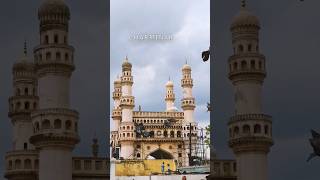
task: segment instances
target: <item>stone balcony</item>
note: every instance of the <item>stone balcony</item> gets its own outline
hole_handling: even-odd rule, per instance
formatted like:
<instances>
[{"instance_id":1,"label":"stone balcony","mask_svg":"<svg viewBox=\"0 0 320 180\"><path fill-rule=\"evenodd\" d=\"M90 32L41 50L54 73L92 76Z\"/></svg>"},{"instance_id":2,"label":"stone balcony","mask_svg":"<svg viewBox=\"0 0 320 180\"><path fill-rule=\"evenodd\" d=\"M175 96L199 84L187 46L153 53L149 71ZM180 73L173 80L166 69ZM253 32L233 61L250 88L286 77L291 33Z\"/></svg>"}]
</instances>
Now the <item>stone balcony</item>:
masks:
<instances>
[{"instance_id":1,"label":"stone balcony","mask_svg":"<svg viewBox=\"0 0 320 180\"><path fill-rule=\"evenodd\" d=\"M234 160L229 160L213 159L210 164L211 174L206 178L209 180L236 180L237 178L237 168L236 161Z\"/></svg>"},{"instance_id":2,"label":"stone balcony","mask_svg":"<svg viewBox=\"0 0 320 180\"><path fill-rule=\"evenodd\" d=\"M88 178L107 179L109 178L109 173L110 167L109 159L105 158L85 157L73 157L73 179L86 177Z\"/></svg>"},{"instance_id":3,"label":"stone balcony","mask_svg":"<svg viewBox=\"0 0 320 180\"><path fill-rule=\"evenodd\" d=\"M34 150L22 150L20 151L12 151L7 153L5 158L6 166L5 174L5 178L9 179L23 177L23 179L30 180L36 179L38 172L39 161L38 160L38 152Z\"/></svg>"}]
</instances>

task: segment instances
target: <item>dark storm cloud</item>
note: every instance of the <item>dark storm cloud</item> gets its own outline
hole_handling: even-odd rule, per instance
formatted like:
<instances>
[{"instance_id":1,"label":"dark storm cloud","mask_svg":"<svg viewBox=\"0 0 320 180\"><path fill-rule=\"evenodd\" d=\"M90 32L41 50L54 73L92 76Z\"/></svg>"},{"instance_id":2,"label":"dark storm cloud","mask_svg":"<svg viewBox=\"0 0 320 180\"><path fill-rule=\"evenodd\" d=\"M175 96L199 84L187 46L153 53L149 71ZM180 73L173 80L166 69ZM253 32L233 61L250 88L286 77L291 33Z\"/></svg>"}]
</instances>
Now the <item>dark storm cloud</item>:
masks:
<instances>
[{"instance_id":1,"label":"dark storm cloud","mask_svg":"<svg viewBox=\"0 0 320 180\"><path fill-rule=\"evenodd\" d=\"M75 57L76 70L73 74L71 82L71 96L72 108L76 109L80 114L79 131L81 138L81 143L77 145L74 155L91 156L91 140L95 132L101 144L100 153L101 156L105 156L107 151L106 147L107 129L108 121L106 116L107 106L107 78L106 69L108 58L106 52L107 43L106 39L107 35L107 22L106 18L107 12L107 1L101 0L90 1L84 0L70 1L72 0L66 0L71 10L70 35L70 44L76 48ZM23 42L26 37L29 48L29 56L32 57L32 48L38 44L38 37L39 35L37 15L37 10L42 1L38 0L27 1L15 0L2 2L0 10L0 18L2 25L0 31L1 36L0 47L1 56L0 75L1 88L0 99L0 125L1 129L0 134L0 140L1 144L0 153L1 160L0 167L0 180L3 176L5 152L11 149L11 141L12 127L9 119L7 116L8 108L7 99L12 93L12 78L11 71L13 63L22 55L23 49Z\"/></svg>"},{"instance_id":2,"label":"dark storm cloud","mask_svg":"<svg viewBox=\"0 0 320 180\"><path fill-rule=\"evenodd\" d=\"M273 133L275 144L272 148L269 158L270 180L281 180L286 179L297 180L302 179L315 180L320 178L318 170L320 163L320 159L315 159L310 163L306 163L306 159L312 150L308 141L310 127L320 131L319 115L320 109L319 103L320 97L319 93L320 87L319 57L320 43L320 24L317 22L320 17L320 2L316 0L310 0L302 2L298 0L277 0L259 1L248 0L247 3L250 10L259 17L262 27L260 37L261 52L266 56L267 70L268 75L264 85L263 94L264 108L264 112L273 116ZM215 128L215 147L220 157L227 158L233 157L232 153L227 146L227 122L234 110L233 97L233 90L231 84L227 78L227 59L232 54L231 37L229 30L230 23L234 15L238 13L240 6L240 1L224 1L214 1L214 36L213 38L215 46L214 79L214 92L215 110L214 114Z\"/></svg>"}]
</instances>

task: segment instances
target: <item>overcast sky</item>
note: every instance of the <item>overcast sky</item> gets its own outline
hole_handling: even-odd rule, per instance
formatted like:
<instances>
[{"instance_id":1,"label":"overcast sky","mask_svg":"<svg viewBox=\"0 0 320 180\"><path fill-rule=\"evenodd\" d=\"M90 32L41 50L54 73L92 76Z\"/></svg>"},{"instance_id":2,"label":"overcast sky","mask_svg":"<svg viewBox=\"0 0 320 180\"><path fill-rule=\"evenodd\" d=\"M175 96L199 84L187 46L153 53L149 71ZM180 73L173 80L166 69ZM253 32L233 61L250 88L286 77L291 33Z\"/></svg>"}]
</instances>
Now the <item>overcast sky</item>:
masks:
<instances>
[{"instance_id":1,"label":"overcast sky","mask_svg":"<svg viewBox=\"0 0 320 180\"><path fill-rule=\"evenodd\" d=\"M304 179L309 180L318 180L320 176L319 172L320 162L319 158L313 159L310 163L306 163L306 160L312 150L308 140L311 135L309 131L312 128L319 131L320 127L319 116L320 108L319 104L320 98L319 92L320 88L319 56L320 46L320 24L318 21L320 18L320 1L316 0L305 0L303 3L298 0L255 0L247 0L248 8L259 17L262 26L260 42L261 52L266 56L267 72L268 74L263 88L264 112L269 115L273 116L273 133L275 144L272 148L269 158L270 180L283 180L285 179L296 180ZM234 113L234 106L233 102L234 98L233 91L231 84L227 78L227 62L228 58L232 53L231 35L229 29L232 18L238 13L240 5L240 0L236 1L232 0L215 0L213 6L214 21L213 28L214 34L213 38L215 46L214 69L213 73L214 77L214 99L215 103L214 107L215 135L215 145L219 157L226 158L233 158L232 154L227 145L227 125L228 118Z\"/></svg>"},{"instance_id":2,"label":"overcast sky","mask_svg":"<svg viewBox=\"0 0 320 180\"><path fill-rule=\"evenodd\" d=\"M192 68L192 74L194 82L193 94L196 99L195 119L202 127L209 123L209 113L206 112L206 104L210 98L210 63L202 63L201 56L201 52L209 48L210 38L210 11L209 0L194 1L192 0L163 0L159 1L141 0L111 0L111 83L121 72L121 66L126 55L133 66L132 70L134 79L133 90L133 94L135 97L136 110L140 104L143 110L148 111L165 111L165 85L168 80L169 76L174 83L174 89L176 96L175 106L181 111L182 90L181 85L182 72L181 69L185 63L187 58L188 63ZM172 36L173 40L166 41L160 40L157 41L133 40L129 38L136 34L163 34ZM111 110L113 106L113 100L110 103ZM113 92L113 84L110 91Z\"/></svg>"},{"instance_id":3,"label":"overcast sky","mask_svg":"<svg viewBox=\"0 0 320 180\"><path fill-rule=\"evenodd\" d=\"M85 0L78 0L76 1L66 0L71 10L70 35L69 43L75 47L75 63L76 69L71 79L71 98L72 108L76 109L80 114L79 125L79 133L81 138L81 142L76 148L74 155L91 156L91 144L95 131L100 142L100 155L105 157L106 151L107 126L108 122L106 115L107 107L107 80L106 65L108 60L106 50L107 43L106 38L106 27L107 2L104 0L96 0L93 2ZM5 152L11 150L12 138L12 128L10 120L7 116L8 108L8 98L12 93L12 77L11 72L13 63L23 54L23 44L25 37L28 42L29 56L32 56L32 50L34 46L38 45L39 37L39 33L37 14L37 10L43 0L22 1L20 0L11 0L2 2L0 9L0 19L2 23L2 27L0 30L1 37L0 46L1 57L0 66L0 81L1 85L0 102L0 125L1 129L0 134L0 140L1 144L0 153L0 180L3 177L4 161Z\"/></svg>"}]
</instances>

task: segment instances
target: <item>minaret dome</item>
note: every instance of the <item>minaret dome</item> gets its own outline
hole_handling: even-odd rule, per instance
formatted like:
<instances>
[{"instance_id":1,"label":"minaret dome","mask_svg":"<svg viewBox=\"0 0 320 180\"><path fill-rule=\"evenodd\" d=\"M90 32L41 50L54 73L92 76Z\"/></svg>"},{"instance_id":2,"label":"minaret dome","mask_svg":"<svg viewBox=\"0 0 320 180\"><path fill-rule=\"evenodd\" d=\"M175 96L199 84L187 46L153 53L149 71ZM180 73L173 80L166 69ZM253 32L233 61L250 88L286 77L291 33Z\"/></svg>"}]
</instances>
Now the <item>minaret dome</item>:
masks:
<instances>
[{"instance_id":1,"label":"minaret dome","mask_svg":"<svg viewBox=\"0 0 320 180\"><path fill-rule=\"evenodd\" d=\"M69 7L65 4L64 0L46 0L40 7L38 13L39 16L44 16L50 14L50 15L54 14L59 15L63 15L69 19L70 17L70 12Z\"/></svg>"},{"instance_id":2,"label":"minaret dome","mask_svg":"<svg viewBox=\"0 0 320 180\"><path fill-rule=\"evenodd\" d=\"M125 59L125 60L122 65L123 70L130 70L132 67L132 65L129 61L127 56Z\"/></svg>"},{"instance_id":3,"label":"minaret dome","mask_svg":"<svg viewBox=\"0 0 320 180\"><path fill-rule=\"evenodd\" d=\"M170 80L166 83L166 87L173 87L174 85L172 81Z\"/></svg>"},{"instance_id":4,"label":"minaret dome","mask_svg":"<svg viewBox=\"0 0 320 180\"><path fill-rule=\"evenodd\" d=\"M231 25L231 29L238 27L243 27L254 26L258 28L260 28L260 22L258 18L249 11L245 5L242 5L242 6L239 12L233 19Z\"/></svg>"}]
</instances>

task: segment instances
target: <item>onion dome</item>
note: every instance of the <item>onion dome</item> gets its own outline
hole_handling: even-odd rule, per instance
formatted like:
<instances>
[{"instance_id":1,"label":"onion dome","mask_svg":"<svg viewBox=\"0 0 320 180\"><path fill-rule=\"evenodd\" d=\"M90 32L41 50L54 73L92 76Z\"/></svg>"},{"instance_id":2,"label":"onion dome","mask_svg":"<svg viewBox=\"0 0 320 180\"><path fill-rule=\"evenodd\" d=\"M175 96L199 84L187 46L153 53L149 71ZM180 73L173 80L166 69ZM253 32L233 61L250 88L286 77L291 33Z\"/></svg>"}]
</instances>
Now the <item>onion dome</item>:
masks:
<instances>
[{"instance_id":1,"label":"onion dome","mask_svg":"<svg viewBox=\"0 0 320 180\"><path fill-rule=\"evenodd\" d=\"M182 69L185 70L191 70L191 66L186 63L183 67Z\"/></svg>"},{"instance_id":2,"label":"onion dome","mask_svg":"<svg viewBox=\"0 0 320 180\"><path fill-rule=\"evenodd\" d=\"M40 7L38 13L39 16L52 15L61 15L66 16L69 20L70 16L70 12L69 8L65 3L63 0L46 0Z\"/></svg>"},{"instance_id":3,"label":"onion dome","mask_svg":"<svg viewBox=\"0 0 320 180\"><path fill-rule=\"evenodd\" d=\"M130 62L129 64L128 57L126 57L126 58L123 64L122 63L122 68L125 70L130 70L132 68L132 64Z\"/></svg>"},{"instance_id":4,"label":"onion dome","mask_svg":"<svg viewBox=\"0 0 320 180\"><path fill-rule=\"evenodd\" d=\"M121 84L121 78L118 76L120 75L118 75L114 82L114 84Z\"/></svg>"},{"instance_id":5,"label":"onion dome","mask_svg":"<svg viewBox=\"0 0 320 180\"><path fill-rule=\"evenodd\" d=\"M30 60L32 59L29 59L27 55L27 51L26 42L24 44L24 53L22 57L17 61L14 63L13 68L14 71L33 71L34 69L34 63Z\"/></svg>"},{"instance_id":6,"label":"onion dome","mask_svg":"<svg viewBox=\"0 0 320 180\"><path fill-rule=\"evenodd\" d=\"M166 83L166 87L173 87L174 85L172 81L170 80Z\"/></svg>"},{"instance_id":7,"label":"onion dome","mask_svg":"<svg viewBox=\"0 0 320 180\"><path fill-rule=\"evenodd\" d=\"M249 26L254 26L260 28L260 23L258 18L250 12L248 11L246 7L245 2L243 2L240 12L233 18L231 26L231 29L238 27Z\"/></svg>"},{"instance_id":8,"label":"onion dome","mask_svg":"<svg viewBox=\"0 0 320 180\"><path fill-rule=\"evenodd\" d=\"M118 76L120 75L118 75L115 81L116 82L121 82L121 78Z\"/></svg>"}]
</instances>

